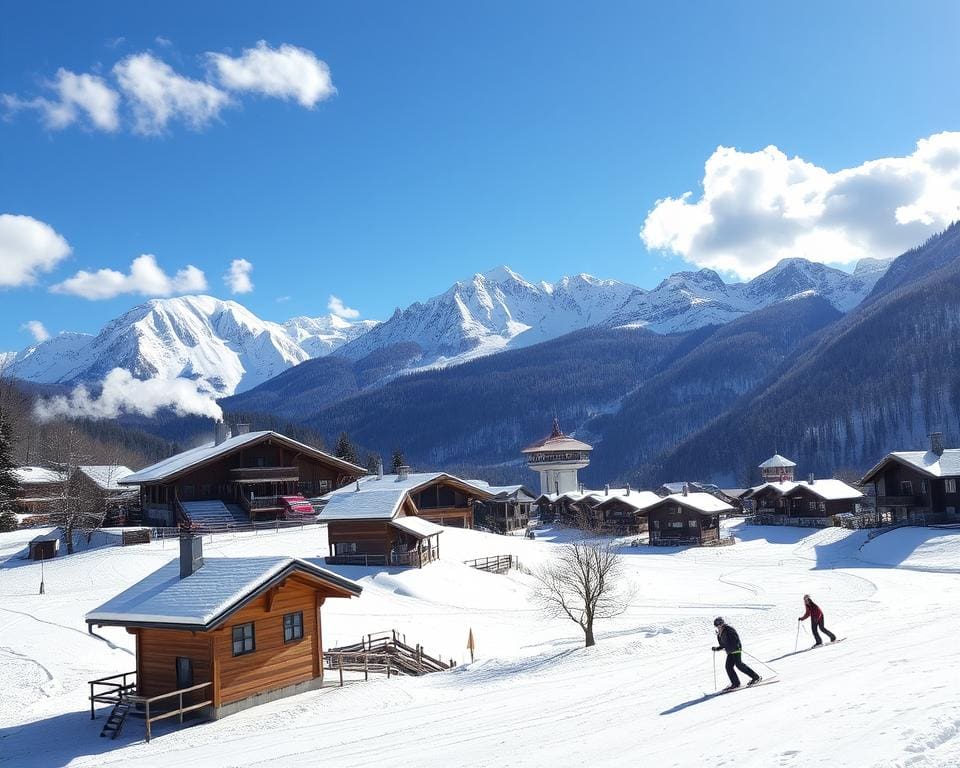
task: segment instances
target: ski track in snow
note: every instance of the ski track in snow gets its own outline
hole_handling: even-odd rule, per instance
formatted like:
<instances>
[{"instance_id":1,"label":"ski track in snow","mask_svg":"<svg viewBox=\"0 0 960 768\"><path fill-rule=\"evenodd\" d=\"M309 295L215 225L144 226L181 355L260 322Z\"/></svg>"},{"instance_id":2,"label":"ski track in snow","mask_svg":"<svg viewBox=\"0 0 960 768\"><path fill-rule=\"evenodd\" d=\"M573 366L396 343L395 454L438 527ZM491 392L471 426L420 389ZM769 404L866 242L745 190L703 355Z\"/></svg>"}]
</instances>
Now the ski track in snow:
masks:
<instances>
[{"instance_id":1,"label":"ski track in snow","mask_svg":"<svg viewBox=\"0 0 960 768\"><path fill-rule=\"evenodd\" d=\"M0 700L0 766L144 766L181 763L211 766L325 765L509 766L515 768L641 764L670 768L707 765L733 767L940 768L960 766L960 708L953 702L960 680L959 617L955 618L960 586L950 574L960 535L930 531L914 546L896 531L866 544L862 532L748 528L735 546L713 550L624 550L625 571L637 588L636 598L622 617L598 625L598 646L586 650L572 622L544 618L529 602L529 576L497 576L467 569L455 561L510 551L533 563L551 555L553 543L445 530L444 560L423 570L365 576L361 599L332 602L324 613L325 647L356 639L360 634L395 627L438 655L463 660L466 630L477 633L479 658L446 674L356 683L284 699L214 722L182 729L164 723L150 745L142 743L142 723L131 720L117 742L99 739L105 708L90 722L85 680L131 669L131 637L115 627L91 637L84 629L82 614L176 555L161 544L92 550L46 563L47 595L35 595L36 574L30 566L0 563L5 605L0 611L0 669L15 695ZM703 689L726 682L710 622L719 612L740 631L747 662L776 671L780 684L702 700ZM261 536L230 535L204 542L210 555L290 554L311 557L326 550L325 531L297 531ZM793 653L802 593L811 592L826 610L827 626L847 640L814 653ZM6 533L0 536L0 553L14 546ZM375 574L375 569L351 569L348 575ZM553 533L559 543L572 534Z\"/></svg>"}]
</instances>

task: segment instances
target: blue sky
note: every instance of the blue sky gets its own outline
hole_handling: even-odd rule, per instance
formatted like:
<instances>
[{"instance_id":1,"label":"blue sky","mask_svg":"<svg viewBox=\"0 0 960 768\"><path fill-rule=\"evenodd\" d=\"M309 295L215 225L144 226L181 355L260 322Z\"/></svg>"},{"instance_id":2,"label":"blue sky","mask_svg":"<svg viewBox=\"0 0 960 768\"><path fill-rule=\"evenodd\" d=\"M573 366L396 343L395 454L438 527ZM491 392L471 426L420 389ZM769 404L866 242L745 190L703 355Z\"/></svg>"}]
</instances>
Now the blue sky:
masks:
<instances>
[{"instance_id":1,"label":"blue sky","mask_svg":"<svg viewBox=\"0 0 960 768\"><path fill-rule=\"evenodd\" d=\"M0 92L8 96L0 133L0 213L27 216L52 227L70 246L53 267L0 289L0 351L23 348L32 338L22 324L36 319L49 329L93 331L146 296L128 293L97 300L50 289L83 270L128 272L135 257L150 253L169 276L191 264L205 273L209 294L232 297L221 278L235 258L252 263L253 292L233 296L267 319L324 314L331 293L370 319L442 291L454 281L504 262L535 281L583 271L651 287L669 273L698 264L750 276L774 256L808 254L831 263L861 255L889 255L955 217L956 200L945 198L957 143L951 135L918 152L917 141L960 128L960 101L956 96L960 7L953 3L683 3L509 3L183 3L9 4L0 31ZM49 84L59 69L98 76L109 90L121 92L114 65L148 51L183 77L218 85L207 52L239 57L259 43L300 47L328 65L335 93L312 104L238 89L207 123L192 127L175 118L154 133L138 131L129 103L121 100L116 129L100 130L83 119L61 128L45 125L31 99L54 99ZM815 214L776 207L799 188L781 177L799 174L831 201ZM720 145L740 151L717 158L717 178L738 178L734 191L698 205L707 160ZM880 172L862 163L880 158L911 158ZM677 198L643 228L658 199ZM759 153L772 144L785 155Z\"/></svg>"}]
</instances>

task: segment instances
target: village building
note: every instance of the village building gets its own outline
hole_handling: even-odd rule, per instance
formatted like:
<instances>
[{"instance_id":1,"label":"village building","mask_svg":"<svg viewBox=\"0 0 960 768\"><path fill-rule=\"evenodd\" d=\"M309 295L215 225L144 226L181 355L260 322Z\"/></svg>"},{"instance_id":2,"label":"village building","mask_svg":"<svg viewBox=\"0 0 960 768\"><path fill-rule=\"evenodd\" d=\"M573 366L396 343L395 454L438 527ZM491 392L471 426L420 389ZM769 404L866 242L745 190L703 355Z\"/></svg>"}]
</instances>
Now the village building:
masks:
<instances>
[{"instance_id":1,"label":"village building","mask_svg":"<svg viewBox=\"0 0 960 768\"><path fill-rule=\"evenodd\" d=\"M689 492L703 492L713 495L722 501L739 509L741 505L740 498L747 489L740 488L734 489L723 489L713 484L691 481L669 482L661 484L654 492L661 496L666 496L683 492L685 488Z\"/></svg>"},{"instance_id":2,"label":"village building","mask_svg":"<svg viewBox=\"0 0 960 768\"><path fill-rule=\"evenodd\" d=\"M534 501L533 491L522 485L510 485L508 486L484 486L486 491L493 495L490 499L481 503L483 516L494 531L501 533L507 533L512 531L526 529L529 522Z\"/></svg>"},{"instance_id":3,"label":"village building","mask_svg":"<svg viewBox=\"0 0 960 768\"><path fill-rule=\"evenodd\" d=\"M635 535L648 531L647 511L662 500L660 495L650 491L636 491L626 488L618 492L608 494L601 497L593 497L593 510L598 528L603 532L615 535Z\"/></svg>"},{"instance_id":4,"label":"village building","mask_svg":"<svg viewBox=\"0 0 960 768\"><path fill-rule=\"evenodd\" d=\"M365 469L273 431L250 432L245 425L237 425L232 435L228 434L224 425L218 422L215 441L165 459L120 480L119 484L126 487L139 486L140 500L144 522L159 526L221 527L302 515L301 508L307 497L320 495L345 485L367 474Z\"/></svg>"},{"instance_id":5,"label":"village building","mask_svg":"<svg viewBox=\"0 0 960 768\"><path fill-rule=\"evenodd\" d=\"M837 479L816 479L811 475L806 482L785 481L765 484L748 490L744 496L753 503L755 522L762 524L826 527L834 525L834 515L856 515L859 503L865 498L861 491Z\"/></svg>"},{"instance_id":6,"label":"village building","mask_svg":"<svg viewBox=\"0 0 960 768\"><path fill-rule=\"evenodd\" d=\"M193 711L211 720L264 702L318 688L323 680L322 608L327 598L349 598L361 594L360 585L306 560L288 557L204 558L200 537L183 536L179 557L86 615L88 627L121 626L135 636L136 671L91 682L91 716L96 703L114 703L115 709L107 723L121 721L132 710L145 717L148 741L153 721Z\"/></svg>"},{"instance_id":7,"label":"village building","mask_svg":"<svg viewBox=\"0 0 960 768\"><path fill-rule=\"evenodd\" d=\"M522 453L525 457L529 468L539 474L541 494L561 494L566 492L575 491L579 488L578 471L588 466L592 446L568 436L561 431L558 420L554 418L553 427L550 435L523 449Z\"/></svg>"},{"instance_id":8,"label":"village building","mask_svg":"<svg viewBox=\"0 0 960 768\"><path fill-rule=\"evenodd\" d=\"M129 468L121 465L83 465L76 468L75 480L80 484L79 492L96 501L103 506L104 516L103 525L107 527L128 525L130 513L139 507L139 494L137 489L120 483L134 472Z\"/></svg>"},{"instance_id":9,"label":"village building","mask_svg":"<svg viewBox=\"0 0 960 768\"><path fill-rule=\"evenodd\" d=\"M783 481L790 482L794 481L794 474L796 467L796 463L776 452L774 455L760 464L759 467L761 474L761 482L766 483L779 482Z\"/></svg>"},{"instance_id":10,"label":"village building","mask_svg":"<svg viewBox=\"0 0 960 768\"><path fill-rule=\"evenodd\" d=\"M960 449L945 448L943 433L935 432L930 435L930 445L927 451L902 451L889 453L863 476L862 483L873 485L880 523L904 523L920 525L938 522L957 522L960 517Z\"/></svg>"},{"instance_id":11,"label":"village building","mask_svg":"<svg viewBox=\"0 0 960 768\"><path fill-rule=\"evenodd\" d=\"M327 562L333 564L422 566L438 558L440 549L439 536L444 527L472 528L474 524L474 504L488 502L494 497L489 486L461 479L444 472L410 473L405 466L397 474L385 475L380 471L376 474L357 479L354 483L313 500L315 508L319 510L318 522L326 523L330 550Z\"/></svg>"},{"instance_id":12,"label":"village building","mask_svg":"<svg viewBox=\"0 0 960 768\"><path fill-rule=\"evenodd\" d=\"M722 539L720 532L720 517L735 511L734 507L723 502L711 494L700 492L688 492L661 497L645 511L649 527L649 544L654 545L664 545L675 546L686 545L711 546L729 542L733 539Z\"/></svg>"},{"instance_id":13,"label":"village building","mask_svg":"<svg viewBox=\"0 0 960 768\"><path fill-rule=\"evenodd\" d=\"M18 519L23 523L25 519L35 515L44 515L49 513L63 496L66 479L66 473L59 469L35 466L22 466L14 469L14 475L21 490L15 502Z\"/></svg>"}]
</instances>

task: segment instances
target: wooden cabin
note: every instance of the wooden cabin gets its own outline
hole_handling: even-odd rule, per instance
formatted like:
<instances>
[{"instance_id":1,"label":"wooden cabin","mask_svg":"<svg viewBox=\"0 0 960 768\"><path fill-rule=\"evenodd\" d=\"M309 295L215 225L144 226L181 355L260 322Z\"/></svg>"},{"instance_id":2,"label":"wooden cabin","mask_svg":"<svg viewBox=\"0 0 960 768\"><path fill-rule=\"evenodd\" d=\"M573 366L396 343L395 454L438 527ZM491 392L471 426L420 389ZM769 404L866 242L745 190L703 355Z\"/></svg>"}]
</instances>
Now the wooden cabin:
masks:
<instances>
[{"instance_id":1,"label":"wooden cabin","mask_svg":"<svg viewBox=\"0 0 960 768\"><path fill-rule=\"evenodd\" d=\"M219 423L215 442L170 457L118 481L125 486L139 486L141 504L145 523L162 526L187 525L215 527L283 517L290 504L283 497L317 496L343 486L366 474L366 469L272 431L249 432L240 424L233 435L228 437Z\"/></svg>"},{"instance_id":2,"label":"wooden cabin","mask_svg":"<svg viewBox=\"0 0 960 768\"><path fill-rule=\"evenodd\" d=\"M91 682L91 707L100 701L144 710L149 740L151 720L193 710L212 720L257 704L320 687L323 677L321 608L328 598L349 598L361 594L360 585L305 560L288 557L204 558L199 537L183 536L179 557L86 615L88 627L121 626L136 637L136 671Z\"/></svg>"},{"instance_id":3,"label":"wooden cabin","mask_svg":"<svg viewBox=\"0 0 960 768\"><path fill-rule=\"evenodd\" d=\"M886 456L864 475L862 483L873 485L879 524L897 523L922 524L960 521L960 449L945 448L942 432L931 433L929 450L892 452Z\"/></svg>"},{"instance_id":4,"label":"wooden cabin","mask_svg":"<svg viewBox=\"0 0 960 768\"><path fill-rule=\"evenodd\" d=\"M863 499L863 494L857 489L837 479L816 479L811 477L805 482L785 482L768 483L749 490L744 499L752 501L757 522L764 524L827 527L833 524L833 516L841 514L852 514L856 512L858 503Z\"/></svg>"},{"instance_id":5,"label":"wooden cabin","mask_svg":"<svg viewBox=\"0 0 960 768\"><path fill-rule=\"evenodd\" d=\"M493 496L488 500L480 503L486 524L493 530L500 533L507 533L512 531L525 529L530 519L531 510L534 500L533 491L522 485L512 485L510 486L490 486L485 489Z\"/></svg>"},{"instance_id":6,"label":"wooden cabin","mask_svg":"<svg viewBox=\"0 0 960 768\"><path fill-rule=\"evenodd\" d=\"M56 557L59 551L60 539L60 534L56 531L48 534L37 536L29 542L28 549L28 556L30 560L47 560Z\"/></svg>"},{"instance_id":7,"label":"wooden cabin","mask_svg":"<svg viewBox=\"0 0 960 768\"><path fill-rule=\"evenodd\" d=\"M694 545L700 546L721 544L720 517L735 511L734 507L721 501L711 494L699 492L674 494L662 498L646 510L649 527L649 544L666 546Z\"/></svg>"},{"instance_id":8,"label":"wooden cabin","mask_svg":"<svg viewBox=\"0 0 960 768\"><path fill-rule=\"evenodd\" d=\"M20 488L19 494L15 500L16 512L22 515L46 515L53 511L63 497L67 475L62 470L45 467L31 466L22 466L14 469L13 473Z\"/></svg>"},{"instance_id":9,"label":"wooden cabin","mask_svg":"<svg viewBox=\"0 0 960 768\"><path fill-rule=\"evenodd\" d=\"M661 501L661 497L651 491L639 491L623 489L627 492L612 493L601 498L594 506L594 510L598 514L600 529L607 533L624 536L642 533L648 531L648 519L646 513L648 509Z\"/></svg>"},{"instance_id":10,"label":"wooden cabin","mask_svg":"<svg viewBox=\"0 0 960 768\"><path fill-rule=\"evenodd\" d=\"M420 516L409 492L402 488L364 487L359 482L354 490L331 495L320 513L319 520L326 523L330 554L326 559L327 563L371 566L390 565L421 567L440 557L439 535L444 531L442 527Z\"/></svg>"}]
</instances>

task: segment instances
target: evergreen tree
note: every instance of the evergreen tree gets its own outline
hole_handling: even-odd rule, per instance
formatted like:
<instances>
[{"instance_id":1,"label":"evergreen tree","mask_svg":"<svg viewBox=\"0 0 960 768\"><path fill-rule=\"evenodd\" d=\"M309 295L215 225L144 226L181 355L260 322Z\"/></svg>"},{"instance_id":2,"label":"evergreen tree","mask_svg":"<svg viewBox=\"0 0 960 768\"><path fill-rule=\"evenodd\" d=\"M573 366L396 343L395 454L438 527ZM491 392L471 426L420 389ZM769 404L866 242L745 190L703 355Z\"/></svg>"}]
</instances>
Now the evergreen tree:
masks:
<instances>
[{"instance_id":1,"label":"evergreen tree","mask_svg":"<svg viewBox=\"0 0 960 768\"><path fill-rule=\"evenodd\" d=\"M350 440L346 432L341 432L336 443L335 454L340 459L356 464L358 463L357 450Z\"/></svg>"},{"instance_id":2,"label":"evergreen tree","mask_svg":"<svg viewBox=\"0 0 960 768\"><path fill-rule=\"evenodd\" d=\"M14 472L15 468L12 453L12 427L4 418L4 414L0 410L0 532L14 530L18 525L14 510L14 499L20 494L20 485Z\"/></svg>"},{"instance_id":3,"label":"evergreen tree","mask_svg":"<svg viewBox=\"0 0 960 768\"><path fill-rule=\"evenodd\" d=\"M379 469L381 458L379 454L374 452L367 452L364 464L370 474L376 474Z\"/></svg>"},{"instance_id":4,"label":"evergreen tree","mask_svg":"<svg viewBox=\"0 0 960 768\"><path fill-rule=\"evenodd\" d=\"M399 447L394 449L392 459L392 465L394 473L398 472L400 467L407 465L402 451Z\"/></svg>"}]
</instances>

